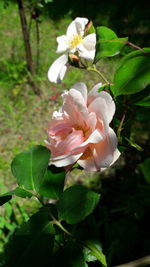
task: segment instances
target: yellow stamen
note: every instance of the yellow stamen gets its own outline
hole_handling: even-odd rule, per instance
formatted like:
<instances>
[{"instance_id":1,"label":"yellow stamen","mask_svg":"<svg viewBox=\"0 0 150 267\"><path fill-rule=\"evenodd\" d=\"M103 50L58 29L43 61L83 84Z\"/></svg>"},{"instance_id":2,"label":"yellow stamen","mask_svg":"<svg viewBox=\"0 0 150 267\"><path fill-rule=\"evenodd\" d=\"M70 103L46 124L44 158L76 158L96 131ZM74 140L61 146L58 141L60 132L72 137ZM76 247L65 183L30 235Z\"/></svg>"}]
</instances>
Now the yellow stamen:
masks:
<instances>
[{"instance_id":1,"label":"yellow stamen","mask_svg":"<svg viewBox=\"0 0 150 267\"><path fill-rule=\"evenodd\" d=\"M74 35L72 39L69 43L70 47L70 49L72 49L78 45L78 44L82 42L83 39L82 38L80 35Z\"/></svg>"}]
</instances>

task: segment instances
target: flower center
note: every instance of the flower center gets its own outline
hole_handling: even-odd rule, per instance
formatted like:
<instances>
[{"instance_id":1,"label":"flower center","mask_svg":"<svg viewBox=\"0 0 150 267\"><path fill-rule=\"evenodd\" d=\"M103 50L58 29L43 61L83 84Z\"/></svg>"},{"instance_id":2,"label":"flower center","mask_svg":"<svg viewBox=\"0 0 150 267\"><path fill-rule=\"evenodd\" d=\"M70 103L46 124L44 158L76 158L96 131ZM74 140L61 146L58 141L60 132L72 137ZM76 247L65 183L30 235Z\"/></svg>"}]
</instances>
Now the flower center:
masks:
<instances>
[{"instance_id":1,"label":"flower center","mask_svg":"<svg viewBox=\"0 0 150 267\"><path fill-rule=\"evenodd\" d=\"M70 49L72 49L78 45L78 44L82 42L82 40L83 40L81 35L74 35L72 39L69 43L70 47Z\"/></svg>"}]
</instances>

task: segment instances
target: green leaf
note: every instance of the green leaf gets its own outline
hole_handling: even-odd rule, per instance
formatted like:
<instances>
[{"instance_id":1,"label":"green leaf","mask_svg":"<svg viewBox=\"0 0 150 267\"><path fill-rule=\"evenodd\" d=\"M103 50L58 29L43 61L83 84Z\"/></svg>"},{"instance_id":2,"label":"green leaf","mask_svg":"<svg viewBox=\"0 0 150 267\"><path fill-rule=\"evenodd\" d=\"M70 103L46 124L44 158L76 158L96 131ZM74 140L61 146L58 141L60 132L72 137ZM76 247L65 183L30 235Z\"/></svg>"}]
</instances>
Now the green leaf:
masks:
<instances>
[{"instance_id":1,"label":"green leaf","mask_svg":"<svg viewBox=\"0 0 150 267\"><path fill-rule=\"evenodd\" d=\"M90 249L86 247L85 246L83 250L84 254L84 255L86 262L92 262L97 261L97 258L94 256L92 254Z\"/></svg>"},{"instance_id":2,"label":"green leaf","mask_svg":"<svg viewBox=\"0 0 150 267\"><path fill-rule=\"evenodd\" d=\"M107 267L107 264L105 255L103 254L101 245L99 241L97 240L88 240L84 242L86 246L90 251L90 255L88 255L87 261L91 261L92 260L93 262L94 258L91 258L91 255L95 257L96 257L96 258L100 263L101 261L102 266Z\"/></svg>"},{"instance_id":3,"label":"green leaf","mask_svg":"<svg viewBox=\"0 0 150 267\"><path fill-rule=\"evenodd\" d=\"M126 40L127 42L128 38L118 38L116 34L110 29L104 26L101 26L96 28L97 40L96 54L95 58L95 62L96 62L100 59L104 57L111 57L116 55L119 54L122 49L126 43Z\"/></svg>"},{"instance_id":4,"label":"green leaf","mask_svg":"<svg viewBox=\"0 0 150 267\"><path fill-rule=\"evenodd\" d=\"M53 247L54 239L54 228L51 222L50 223L49 210L47 209L42 209L30 218L27 222L23 224L20 228L15 234L12 240L8 245L7 250L7 267L31 267L35 266L38 267L42 267L46 265L51 257Z\"/></svg>"},{"instance_id":5,"label":"green leaf","mask_svg":"<svg viewBox=\"0 0 150 267\"><path fill-rule=\"evenodd\" d=\"M40 145L38 146L34 146L32 147L28 150L23 152L16 156L12 162L11 166L13 175L17 178L17 181L19 185L28 190L34 190L38 191L43 179L45 172L46 172L50 156L50 152L47 148Z\"/></svg>"},{"instance_id":6,"label":"green leaf","mask_svg":"<svg viewBox=\"0 0 150 267\"><path fill-rule=\"evenodd\" d=\"M5 196L0 196L0 206L1 206L11 200L12 196L10 195L3 195Z\"/></svg>"},{"instance_id":7,"label":"green leaf","mask_svg":"<svg viewBox=\"0 0 150 267\"><path fill-rule=\"evenodd\" d=\"M64 220L68 223L71 224L75 224L79 222L84 220L86 216L87 216L91 213L98 203L100 196L100 195L88 189L81 185L75 185L65 190L60 197L60 200L57 205L58 209L58 213L59 219Z\"/></svg>"},{"instance_id":8,"label":"green leaf","mask_svg":"<svg viewBox=\"0 0 150 267\"><path fill-rule=\"evenodd\" d=\"M114 79L114 83L113 92L115 96L132 94L136 93L146 88L146 86L150 84L150 58L149 54L147 54L140 50L141 51L135 51L130 53L124 57L118 69L115 74ZM145 48L144 50L148 52L150 52L150 48Z\"/></svg>"},{"instance_id":9,"label":"green leaf","mask_svg":"<svg viewBox=\"0 0 150 267\"><path fill-rule=\"evenodd\" d=\"M11 200L11 199L13 195L23 198L31 198L33 196L32 193L25 190L21 188L17 187L17 188L4 194L0 196L0 205L2 205L10 200Z\"/></svg>"},{"instance_id":10,"label":"green leaf","mask_svg":"<svg viewBox=\"0 0 150 267\"><path fill-rule=\"evenodd\" d=\"M150 95L141 100L135 103L136 106L150 106Z\"/></svg>"},{"instance_id":11,"label":"green leaf","mask_svg":"<svg viewBox=\"0 0 150 267\"><path fill-rule=\"evenodd\" d=\"M149 183L150 185L150 158L149 158L147 159L143 162L144 163L139 164L139 166L148 184Z\"/></svg>"},{"instance_id":12,"label":"green leaf","mask_svg":"<svg viewBox=\"0 0 150 267\"><path fill-rule=\"evenodd\" d=\"M53 199L59 199L60 195L63 191L65 177L65 173L64 168L57 168L54 166L50 166L46 172L40 188L38 193L45 197L47 197Z\"/></svg>"},{"instance_id":13,"label":"green leaf","mask_svg":"<svg viewBox=\"0 0 150 267\"><path fill-rule=\"evenodd\" d=\"M11 194L22 198L30 198L34 195L32 193L21 188L18 187L12 191L10 191Z\"/></svg>"}]
</instances>

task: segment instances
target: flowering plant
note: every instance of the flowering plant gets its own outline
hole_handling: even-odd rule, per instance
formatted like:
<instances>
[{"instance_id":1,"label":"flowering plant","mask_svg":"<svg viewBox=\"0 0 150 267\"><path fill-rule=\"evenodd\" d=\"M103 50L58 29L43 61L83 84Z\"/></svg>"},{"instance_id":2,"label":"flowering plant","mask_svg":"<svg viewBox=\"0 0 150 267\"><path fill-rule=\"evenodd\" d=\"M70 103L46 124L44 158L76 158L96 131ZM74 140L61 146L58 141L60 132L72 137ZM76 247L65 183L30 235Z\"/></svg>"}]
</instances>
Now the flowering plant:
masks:
<instances>
[{"instance_id":1,"label":"flowering plant","mask_svg":"<svg viewBox=\"0 0 150 267\"><path fill-rule=\"evenodd\" d=\"M68 65L89 71L95 71L99 76L100 82L93 87L88 94L86 85L80 82L72 86L70 90L63 93L63 104L59 111L55 111L48 127L48 139L45 146L34 146L16 156L11 165L12 172L19 186L0 197L0 204L2 205L9 201L14 195L24 198L37 198L42 208L27 220L17 231L7 248L6 267L22 267L31 266L41 267L46 266L86 267L94 263L105 267L110 266L113 252L117 246L115 257L118 256L119 247L122 240L119 235L122 231L118 231L118 225L122 224L122 217L119 217L119 224L109 224L109 217L125 216L132 219L134 226L136 221L140 221L143 215L142 207L147 205L146 201L140 203L140 213L137 208L139 200L144 199L143 187L137 186L137 190L141 190L139 199L127 198L123 201L113 202L114 195L110 194L110 189L96 187L94 191L79 183L72 186L66 183L66 175L74 169L99 172L107 169L119 158L120 154L118 147L125 153L129 147L142 151L141 147L132 140L131 128L137 113L137 108L133 114L130 107L149 106L149 98L146 88L150 82L149 60L150 48L141 48L129 42L127 38L120 38L109 28L101 26L94 29L92 23L88 23L88 19L77 17L68 27L66 34L57 38L58 45L57 52L62 54L51 66L48 72L49 81L57 83L63 80ZM125 52L116 71L111 83L97 67L97 62L101 59L107 57L108 59L122 53L126 44L137 51ZM149 183L148 167L150 158L139 165L146 182ZM128 225L123 229L123 241L126 241L125 235L130 233ZM132 196L126 187L126 182L121 192ZM111 208L108 213L105 203L111 201ZM134 157L134 152L127 159L131 165ZM127 212L128 202L133 202L132 208ZM115 227L118 235L111 239ZM126 117L133 117L129 124ZM115 189L115 194L119 194L119 190ZM117 177L121 182L122 176ZM137 167L134 173L138 173ZM102 200L99 199L102 193ZM139 232L137 227L137 236Z\"/></svg>"},{"instance_id":2,"label":"flowering plant","mask_svg":"<svg viewBox=\"0 0 150 267\"><path fill-rule=\"evenodd\" d=\"M71 23L68 27L66 34L59 37L57 37L58 46L56 52L59 53L65 53L57 59L54 62L49 69L48 73L48 77L51 82L59 83L63 79L67 69L68 58L69 56L73 59L78 60L78 57L93 61L95 56L96 37L95 33L88 34L86 30L86 26L88 22L88 19L84 18L79 18L79 17L72 21Z\"/></svg>"}]
</instances>

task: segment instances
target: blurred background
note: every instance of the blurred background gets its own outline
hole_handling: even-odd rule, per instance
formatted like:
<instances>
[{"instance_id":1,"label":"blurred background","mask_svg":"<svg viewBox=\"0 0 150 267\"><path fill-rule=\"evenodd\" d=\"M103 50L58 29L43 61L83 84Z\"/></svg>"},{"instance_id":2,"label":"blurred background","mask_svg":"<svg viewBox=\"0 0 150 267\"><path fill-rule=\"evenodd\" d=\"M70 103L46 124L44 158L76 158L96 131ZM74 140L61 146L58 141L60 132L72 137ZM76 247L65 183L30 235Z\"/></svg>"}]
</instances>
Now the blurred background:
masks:
<instances>
[{"instance_id":1,"label":"blurred background","mask_svg":"<svg viewBox=\"0 0 150 267\"><path fill-rule=\"evenodd\" d=\"M55 53L57 45L55 37L65 34L68 24L76 17L86 17L94 22L94 26L106 26L114 30L119 37L129 37L129 41L141 47L148 47L150 39L150 4L148 0L139 1L131 0L126 2L119 0L92 1L70 0L26 0L22 1L0 0L0 49L1 53L0 62L0 121L1 125L0 132L0 194L13 189L16 185L11 172L10 164L15 155L35 144L45 144L47 123L51 120L52 112L61 106L61 94L63 90L67 90L76 82L80 81L86 83L90 90L99 80L96 74L78 70L71 67L62 83L58 85L52 84L47 80L47 72L51 64L59 55ZM149 231L148 214L150 202L149 197L150 170L145 176L145 166L149 167L150 161L143 164L150 156L149 151L149 133L148 124L150 116L150 110L146 107L131 107L130 113L132 118L129 126L127 121L125 126L130 128L129 138L131 147L125 151L116 166L100 176L77 171L70 175L69 182L80 182L93 189L103 192L101 207L97 208L97 219L101 221L100 230L100 235L105 252L108 256L108 260L112 265L119 264L148 255L150 246L148 238ZM28 219L28 214L32 214L38 207L36 200L30 201L16 200L5 205L0 211L0 252L14 230L19 224ZM23 3L28 29L28 36L30 40L32 61L34 75L32 77L27 66L24 42L20 20L19 6ZM101 61L100 66L108 80L112 81L114 73L122 56L130 49L126 48L121 55ZM121 118L124 106L121 109L122 101L121 97L118 101L118 108L114 125L117 129L118 122ZM120 148L124 151L124 147Z\"/></svg>"}]
</instances>

